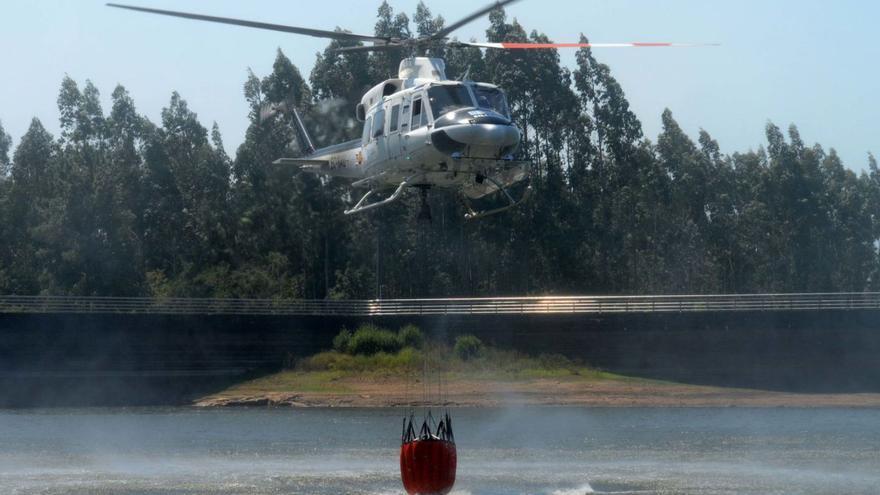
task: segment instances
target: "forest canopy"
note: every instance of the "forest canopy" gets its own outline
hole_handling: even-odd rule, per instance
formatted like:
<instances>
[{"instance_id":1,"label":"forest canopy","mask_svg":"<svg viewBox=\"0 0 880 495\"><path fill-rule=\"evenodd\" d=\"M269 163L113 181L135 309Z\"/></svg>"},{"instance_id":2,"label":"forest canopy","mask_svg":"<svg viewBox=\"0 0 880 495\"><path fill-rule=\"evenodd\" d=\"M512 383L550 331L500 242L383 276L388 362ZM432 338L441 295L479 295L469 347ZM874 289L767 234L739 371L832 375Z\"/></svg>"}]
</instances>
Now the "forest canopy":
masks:
<instances>
[{"instance_id":1,"label":"forest canopy","mask_svg":"<svg viewBox=\"0 0 880 495\"><path fill-rule=\"evenodd\" d=\"M348 42L332 41L318 57L308 80L279 49L271 74L248 76L242 92L251 109L246 137L233 158L225 153L218 125L206 127L175 91L157 123L143 117L122 85L113 89L111 109L102 108L99 91L91 82L64 78L58 96L61 135L52 136L36 118L15 147L0 123L0 294L297 298L431 297L468 295L737 293L877 290L880 285L880 171L872 155L861 175L845 167L833 149L804 144L794 124L785 131L768 122L765 144L756 150L724 153L706 130L694 138L684 132L668 109L662 116L662 133L649 140L609 67L599 62L589 49L578 50L574 70L562 66L555 50L486 51L429 46L426 54L446 58L448 77L494 82L507 91L512 115L524 136L517 158L533 161L531 200L508 213L468 222L456 198L438 191L432 193L433 224L418 223L418 195L363 215L343 216L356 198L344 181L325 179L270 165L277 157L298 155L294 134L281 117L260 121L260 107L268 102L294 101L320 146L360 136L352 108L366 89L396 72L402 52L336 53L330 50ZM412 19L381 4L374 34L384 36L428 35L442 28L445 22L420 3ZM488 41L551 41L498 11L491 13Z\"/></svg>"}]
</instances>

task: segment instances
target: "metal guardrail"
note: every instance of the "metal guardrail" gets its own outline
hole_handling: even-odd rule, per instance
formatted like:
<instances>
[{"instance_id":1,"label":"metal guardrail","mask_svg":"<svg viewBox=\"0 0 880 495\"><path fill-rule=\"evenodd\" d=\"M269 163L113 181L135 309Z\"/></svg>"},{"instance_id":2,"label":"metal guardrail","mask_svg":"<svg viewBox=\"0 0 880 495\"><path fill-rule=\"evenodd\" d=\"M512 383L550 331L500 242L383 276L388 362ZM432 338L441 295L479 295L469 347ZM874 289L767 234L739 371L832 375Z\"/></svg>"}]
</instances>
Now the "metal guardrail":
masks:
<instances>
[{"instance_id":1,"label":"metal guardrail","mask_svg":"<svg viewBox=\"0 0 880 495\"><path fill-rule=\"evenodd\" d=\"M386 316L513 314L579 314L757 311L791 311L880 309L880 292L865 293L824 293L712 295L630 296L564 296L420 299L344 300L227 299L195 298L86 297L46 296L0 296L0 313L122 314L208 315Z\"/></svg>"}]
</instances>

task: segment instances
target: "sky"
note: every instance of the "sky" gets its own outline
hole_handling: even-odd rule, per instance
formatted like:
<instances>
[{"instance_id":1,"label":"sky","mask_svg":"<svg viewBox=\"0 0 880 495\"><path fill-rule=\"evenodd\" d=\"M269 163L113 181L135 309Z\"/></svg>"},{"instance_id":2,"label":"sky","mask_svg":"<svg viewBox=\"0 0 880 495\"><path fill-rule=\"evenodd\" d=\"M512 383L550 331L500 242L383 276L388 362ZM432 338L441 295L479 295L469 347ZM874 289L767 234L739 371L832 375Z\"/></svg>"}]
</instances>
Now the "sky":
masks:
<instances>
[{"instance_id":1,"label":"sky","mask_svg":"<svg viewBox=\"0 0 880 495\"><path fill-rule=\"evenodd\" d=\"M695 139L700 129L707 130L727 153L755 149L765 143L764 128L769 120L784 128L796 123L804 141L836 149L849 169L865 170L869 150L880 155L880 44L875 35L880 3L861 0L663 0L523 0L506 8L509 16L517 19L528 31L539 30L556 42L575 41L582 32L595 42L663 41L720 43L721 47L616 49L595 50L596 58L610 66L642 123L647 137L656 141L663 109L670 108L682 128ZM120 83L130 91L139 111L156 123L173 90L179 92L207 128L216 120L231 155L244 138L248 111L242 89L249 67L260 77L270 72L276 49L280 47L307 77L328 40L112 9L95 0L0 0L0 119L16 144L35 116L53 133L58 135L57 95L65 73L83 85L88 78L100 89L107 113L112 89ZM118 0L122 3L324 29L339 26L357 33L372 34L379 0L249 0ZM425 1L429 7L450 22L481 7L482 0ZM459 38L483 40L488 20L483 18L453 33ZM419 0L388 0L394 10L412 15ZM563 64L574 68L574 50L561 51Z\"/></svg>"}]
</instances>

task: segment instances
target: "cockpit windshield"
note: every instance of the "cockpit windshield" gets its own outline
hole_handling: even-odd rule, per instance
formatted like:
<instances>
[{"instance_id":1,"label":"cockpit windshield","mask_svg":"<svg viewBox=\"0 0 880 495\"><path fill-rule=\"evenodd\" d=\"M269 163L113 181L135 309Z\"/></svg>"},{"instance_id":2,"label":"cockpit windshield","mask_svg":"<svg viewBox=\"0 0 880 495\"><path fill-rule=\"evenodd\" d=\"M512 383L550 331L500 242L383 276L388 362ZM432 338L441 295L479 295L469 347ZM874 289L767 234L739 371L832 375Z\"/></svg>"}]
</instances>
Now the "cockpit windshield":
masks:
<instances>
[{"instance_id":1,"label":"cockpit windshield","mask_svg":"<svg viewBox=\"0 0 880 495\"><path fill-rule=\"evenodd\" d=\"M496 88L475 85L473 88L477 101L478 107L492 110L506 117L510 117L508 107L504 93L500 90Z\"/></svg>"},{"instance_id":2,"label":"cockpit windshield","mask_svg":"<svg viewBox=\"0 0 880 495\"><path fill-rule=\"evenodd\" d=\"M435 118L437 118L449 112L460 108L473 107L474 105L470 94L467 88L462 85L443 85L430 87L427 92L428 94L429 104Z\"/></svg>"}]
</instances>

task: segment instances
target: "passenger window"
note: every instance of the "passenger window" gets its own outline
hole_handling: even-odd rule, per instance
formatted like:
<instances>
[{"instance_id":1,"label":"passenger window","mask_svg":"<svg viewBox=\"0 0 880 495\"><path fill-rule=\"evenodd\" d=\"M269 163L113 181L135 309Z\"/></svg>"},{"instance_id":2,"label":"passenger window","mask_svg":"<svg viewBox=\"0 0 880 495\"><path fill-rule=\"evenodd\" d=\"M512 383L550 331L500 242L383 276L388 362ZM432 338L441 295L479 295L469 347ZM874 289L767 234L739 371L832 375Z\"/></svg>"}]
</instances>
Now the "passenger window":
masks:
<instances>
[{"instance_id":1,"label":"passenger window","mask_svg":"<svg viewBox=\"0 0 880 495\"><path fill-rule=\"evenodd\" d=\"M364 128L362 136L362 144L365 145L369 142L372 122L372 117L368 117L364 124Z\"/></svg>"},{"instance_id":2,"label":"passenger window","mask_svg":"<svg viewBox=\"0 0 880 495\"><path fill-rule=\"evenodd\" d=\"M394 105L391 110L390 121L390 126L389 133L396 132L398 129L400 105Z\"/></svg>"},{"instance_id":3,"label":"passenger window","mask_svg":"<svg viewBox=\"0 0 880 495\"><path fill-rule=\"evenodd\" d=\"M409 118L409 113L410 105L404 105L402 110L400 118L400 126L401 132L405 132L409 126L410 116Z\"/></svg>"},{"instance_id":4,"label":"passenger window","mask_svg":"<svg viewBox=\"0 0 880 495\"><path fill-rule=\"evenodd\" d=\"M412 117L411 121L412 123L410 129L413 130L419 128L422 124L422 99L414 99L412 105Z\"/></svg>"},{"instance_id":5,"label":"passenger window","mask_svg":"<svg viewBox=\"0 0 880 495\"><path fill-rule=\"evenodd\" d=\"M380 109L375 113L374 120L372 135L373 138L378 138L384 134L385 117L385 113L384 109Z\"/></svg>"}]
</instances>

